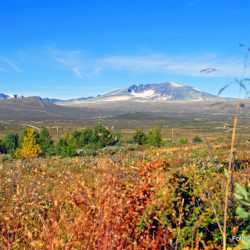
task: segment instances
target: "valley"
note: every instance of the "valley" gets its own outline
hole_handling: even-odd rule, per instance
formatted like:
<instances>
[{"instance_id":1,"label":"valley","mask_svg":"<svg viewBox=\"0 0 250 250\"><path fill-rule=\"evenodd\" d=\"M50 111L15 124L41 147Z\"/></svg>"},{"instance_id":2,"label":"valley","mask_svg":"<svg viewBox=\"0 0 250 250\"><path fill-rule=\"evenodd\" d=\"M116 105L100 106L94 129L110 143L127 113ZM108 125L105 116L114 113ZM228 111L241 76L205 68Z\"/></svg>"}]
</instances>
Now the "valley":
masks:
<instances>
[{"instance_id":1,"label":"valley","mask_svg":"<svg viewBox=\"0 0 250 250\"><path fill-rule=\"evenodd\" d=\"M118 90L96 98L52 102L47 99L32 97L10 98L0 101L0 181L2 185L0 195L0 212L3 216L0 222L0 247L46 249L83 249L131 249L131 245L136 245L136 249L146 249L149 245L156 250L160 249L164 244L164 249L183 249L192 250L195 243L198 249L222 249L223 234L219 231L223 221L225 184L228 179L224 173L233 159L233 182L242 188L248 180L250 158L250 100L226 99L194 91L185 92L185 98L178 99L187 87L172 84L134 86L122 91ZM231 214L241 202L230 197L228 208L230 214L227 219L229 236L234 229L240 234L249 228L249 223ZM240 103L237 119L236 137L232 137L234 129L233 125L237 103ZM168 86L174 87L176 100L169 100ZM235 139L233 158L230 158L232 138ZM236 242L228 239L228 245L237 246Z\"/></svg>"}]
</instances>

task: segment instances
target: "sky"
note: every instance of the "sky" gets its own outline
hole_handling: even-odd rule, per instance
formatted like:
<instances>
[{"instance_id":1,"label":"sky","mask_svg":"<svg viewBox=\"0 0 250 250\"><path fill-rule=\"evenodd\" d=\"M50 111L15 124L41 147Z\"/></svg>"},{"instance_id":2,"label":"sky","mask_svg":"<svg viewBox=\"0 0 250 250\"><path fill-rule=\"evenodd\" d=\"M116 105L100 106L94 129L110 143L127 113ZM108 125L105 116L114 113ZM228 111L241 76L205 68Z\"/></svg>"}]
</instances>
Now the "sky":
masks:
<instances>
[{"instance_id":1,"label":"sky","mask_svg":"<svg viewBox=\"0 0 250 250\"><path fill-rule=\"evenodd\" d=\"M0 0L0 92L27 96L38 95L44 97L50 97L66 99L80 97L94 96L106 93L115 89L125 88L133 84L159 83L169 81L189 85L204 91L215 94L226 84L233 83L242 77L243 67L247 49L250 45L250 0L244 0L73 0ZM227 96L238 96L237 85L232 85L222 95ZM215 72L209 73L200 71L207 68L216 68ZM250 71L247 66L244 77L250 77ZM244 47L238 45L243 43Z\"/></svg>"}]
</instances>

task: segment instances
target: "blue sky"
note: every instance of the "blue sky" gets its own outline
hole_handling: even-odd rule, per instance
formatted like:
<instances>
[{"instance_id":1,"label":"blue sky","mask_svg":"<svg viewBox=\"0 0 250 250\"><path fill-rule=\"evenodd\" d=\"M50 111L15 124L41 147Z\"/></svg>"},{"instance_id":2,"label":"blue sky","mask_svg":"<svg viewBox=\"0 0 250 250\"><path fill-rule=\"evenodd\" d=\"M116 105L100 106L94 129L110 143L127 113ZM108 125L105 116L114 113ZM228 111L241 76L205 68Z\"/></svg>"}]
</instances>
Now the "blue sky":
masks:
<instances>
[{"instance_id":1,"label":"blue sky","mask_svg":"<svg viewBox=\"0 0 250 250\"><path fill-rule=\"evenodd\" d=\"M240 78L245 49L239 47L239 43L250 45L250 0L105 0L0 0L0 92L63 98L70 98L102 94L114 89L126 87L131 84L150 83L169 81L190 85L205 91L215 94L224 84L232 82L236 76ZM212 67L219 70L212 74L199 73L202 68ZM232 87L223 94L229 96L236 96L236 88ZM246 76L250 76L250 72L247 68Z\"/></svg>"}]
</instances>

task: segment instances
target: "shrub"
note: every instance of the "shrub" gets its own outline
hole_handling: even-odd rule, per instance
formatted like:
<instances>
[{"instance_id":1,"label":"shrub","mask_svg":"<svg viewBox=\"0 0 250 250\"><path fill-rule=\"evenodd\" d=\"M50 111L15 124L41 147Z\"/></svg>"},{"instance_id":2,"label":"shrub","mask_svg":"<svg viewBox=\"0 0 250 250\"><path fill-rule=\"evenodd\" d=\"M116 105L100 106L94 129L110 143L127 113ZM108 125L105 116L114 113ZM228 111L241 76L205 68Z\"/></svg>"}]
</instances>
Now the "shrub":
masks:
<instances>
[{"instance_id":1,"label":"shrub","mask_svg":"<svg viewBox=\"0 0 250 250\"><path fill-rule=\"evenodd\" d=\"M85 128L81 133L79 140L80 140L80 145L83 146L88 144L91 143L92 136L93 134L93 130L89 128Z\"/></svg>"},{"instance_id":2,"label":"shrub","mask_svg":"<svg viewBox=\"0 0 250 250\"><path fill-rule=\"evenodd\" d=\"M81 136L81 132L78 131L74 131L71 136L71 140L72 144L76 147L80 147L81 145L81 140L80 142Z\"/></svg>"},{"instance_id":3,"label":"shrub","mask_svg":"<svg viewBox=\"0 0 250 250\"><path fill-rule=\"evenodd\" d=\"M61 138L58 142L56 148L56 154L63 157L71 157L76 156L76 150L74 146L66 139L65 138Z\"/></svg>"},{"instance_id":4,"label":"shrub","mask_svg":"<svg viewBox=\"0 0 250 250\"><path fill-rule=\"evenodd\" d=\"M19 136L17 134L13 133L8 133L10 134L7 134L4 140L4 143L6 148L6 152L12 155L13 155L18 147L19 141Z\"/></svg>"},{"instance_id":5,"label":"shrub","mask_svg":"<svg viewBox=\"0 0 250 250\"><path fill-rule=\"evenodd\" d=\"M196 144L201 143L202 143L202 140L200 136L197 135L192 138L192 142Z\"/></svg>"},{"instance_id":6,"label":"shrub","mask_svg":"<svg viewBox=\"0 0 250 250\"><path fill-rule=\"evenodd\" d=\"M93 133L91 139L91 143L95 145L96 149L114 145L119 141L118 136L115 132L107 128L100 124L99 124L94 128Z\"/></svg>"},{"instance_id":7,"label":"shrub","mask_svg":"<svg viewBox=\"0 0 250 250\"><path fill-rule=\"evenodd\" d=\"M164 145L167 146L174 146L178 144L179 143L175 140L171 139L168 139L164 141Z\"/></svg>"},{"instance_id":8,"label":"shrub","mask_svg":"<svg viewBox=\"0 0 250 250\"><path fill-rule=\"evenodd\" d=\"M42 150L42 155L46 156L50 156L54 154L53 140L52 139L51 135L49 133L48 129L45 128L41 130L38 136L38 142Z\"/></svg>"},{"instance_id":9,"label":"shrub","mask_svg":"<svg viewBox=\"0 0 250 250\"><path fill-rule=\"evenodd\" d=\"M183 145L187 145L188 143L188 139L186 138L182 138L179 140L179 144Z\"/></svg>"},{"instance_id":10,"label":"shrub","mask_svg":"<svg viewBox=\"0 0 250 250\"><path fill-rule=\"evenodd\" d=\"M25 131L25 135L23 137L23 141L21 146L16 152L16 156L22 158L35 158L39 156L42 152L42 150L39 144L38 143L38 135L35 129L31 128L30 128Z\"/></svg>"},{"instance_id":11,"label":"shrub","mask_svg":"<svg viewBox=\"0 0 250 250\"><path fill-rule=\"evenodd\" d=\"M148 144L152 146L156 146L158 147L162 145L162 137L161 126L156 126L156 127L149 131L147 138L147 140Z\"/></svg>"},{"instance_id":12,"label":"shrub","mask_svg":"<svg viewBox=\"0 0 250 250\"><path fill-rule=\"evenodd\" d=\"M134 143L138 143L136 144L142 145L146 144L147 140L147 135L146 137L145 131L144 133L141 129L137 129L134 134L133 137L132 142Z\"/></svg>"},{"instance_id":13,"label":"shrub","mask_svg":"<svg viewBox=\"0 0 250 250\"><path fill-rule=\"evenodd\" d=\"M7 153L7 149L5 144L3 140L1 138L0 140L0 154L6 154Z\"/></svg>"}]
</instances>

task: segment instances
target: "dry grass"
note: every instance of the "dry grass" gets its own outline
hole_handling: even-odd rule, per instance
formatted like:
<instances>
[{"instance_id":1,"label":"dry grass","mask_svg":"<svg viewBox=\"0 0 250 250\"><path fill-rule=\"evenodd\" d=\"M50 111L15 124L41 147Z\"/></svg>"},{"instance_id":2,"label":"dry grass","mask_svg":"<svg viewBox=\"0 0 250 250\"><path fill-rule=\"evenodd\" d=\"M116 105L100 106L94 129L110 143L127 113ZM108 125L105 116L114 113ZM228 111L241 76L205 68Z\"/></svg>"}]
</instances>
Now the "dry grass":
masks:
<instances>
[{"instance_id":1,"label":"dry grass","mask_svg":"<svg viewBox=\"0 0 250 250\"><path fill-rule=\"evenodd\" d=\"M216 158L217 163L210 159L209 152L203 149L183 150L168 152L142 148L141 150L129 152L123 151L110 155L104 153L96 157L80 157L69 159L57 159L10 160L5 157L2 158L0 168L0 244L2 249L174 249L212 249L216 247L221 250L222 240L211 205L211 201L217 212L219 223L223 221L223 206L224 202L221 198L226 184L222 166L227 166L227 149L221 148ZM238 158L242 163L234 174L235 181L245 184L249 171L249 152L242 150ZM229 199L228 230L229 234L238 222L231 213L233 205ZM239 227L238 232L243 229Z\"/></svg>"}]
</instances>

